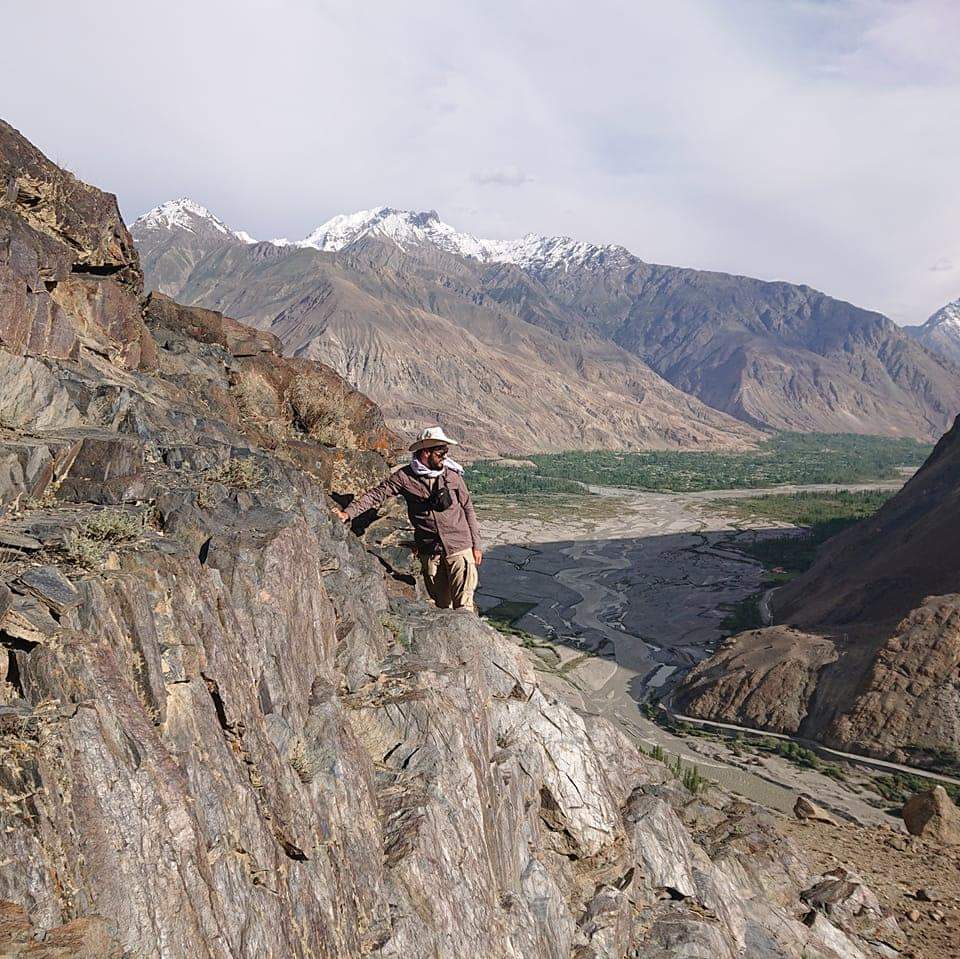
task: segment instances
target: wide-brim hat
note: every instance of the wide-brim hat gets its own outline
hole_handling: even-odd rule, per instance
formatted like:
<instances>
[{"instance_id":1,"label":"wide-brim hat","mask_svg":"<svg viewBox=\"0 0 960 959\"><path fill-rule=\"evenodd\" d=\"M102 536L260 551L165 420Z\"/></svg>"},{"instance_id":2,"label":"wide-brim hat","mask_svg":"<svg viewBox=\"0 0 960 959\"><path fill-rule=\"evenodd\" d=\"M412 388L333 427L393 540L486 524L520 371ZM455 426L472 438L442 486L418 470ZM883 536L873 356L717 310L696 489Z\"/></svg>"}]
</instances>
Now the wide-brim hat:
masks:
<instances>
[{"instance_id":1,"label":"wide-brim hat","mask_svg":"<svg viewBox=\"0 0 960 959\"><path fill-rule=\"evenodd\" d=\"M440 426L423 429L418 435L416 439L409 447L409 451L414 452L425 449L443 445L447 445L452 446L459 445L457 441L452 439L446 435Z\"/></svg>"}]
</instances>

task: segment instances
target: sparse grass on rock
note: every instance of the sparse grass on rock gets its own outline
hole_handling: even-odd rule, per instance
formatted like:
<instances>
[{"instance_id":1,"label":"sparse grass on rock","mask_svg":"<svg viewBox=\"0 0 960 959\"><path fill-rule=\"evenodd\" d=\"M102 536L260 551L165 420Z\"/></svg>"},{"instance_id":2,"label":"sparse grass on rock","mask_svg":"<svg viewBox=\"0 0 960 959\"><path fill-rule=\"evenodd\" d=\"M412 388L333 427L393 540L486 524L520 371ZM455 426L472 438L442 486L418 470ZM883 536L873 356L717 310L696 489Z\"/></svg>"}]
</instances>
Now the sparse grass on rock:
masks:
<instances>
[{"instance_id":1,"label":"sparse grass on rock","mask_svg":"<svg viewBox=\"0 0 960 959\"><path fill-rule=\"evenodd\" d=\"M245 458L232 458L208 471L205 478L210 482L220 483L226 486L236 489L252 489L258 487L264 479L264 471L253 459Z\"/></svg>"},{"instance_id":2,"label":"sparse grass on rock","mask_svg":"<svg viewBox=\"0 0 960 959\"><path fill-rule=\"evenodd\" d=\"M288 389L287 397L290 403L296 425L311 437L324 445L351 448L356 446L356 438L350 428L347 406L347 392L345 387L329 389L316 378L299 376Z\"/></svg>"},{"instance_id":3,"label":"sparse grass on rock","mask_svg":"<svg viewBox=\"0 0 960 959\"><path fill-rule=\"evenodd\" d=\"M105 509L84 520L74 529L67 534L64 544L64 552L71 563L86 569L98 568L103 562L107 549L110 545L133 542L140 538L145 527L141 516L121 510Z\"/></svg>"}]
</instances>

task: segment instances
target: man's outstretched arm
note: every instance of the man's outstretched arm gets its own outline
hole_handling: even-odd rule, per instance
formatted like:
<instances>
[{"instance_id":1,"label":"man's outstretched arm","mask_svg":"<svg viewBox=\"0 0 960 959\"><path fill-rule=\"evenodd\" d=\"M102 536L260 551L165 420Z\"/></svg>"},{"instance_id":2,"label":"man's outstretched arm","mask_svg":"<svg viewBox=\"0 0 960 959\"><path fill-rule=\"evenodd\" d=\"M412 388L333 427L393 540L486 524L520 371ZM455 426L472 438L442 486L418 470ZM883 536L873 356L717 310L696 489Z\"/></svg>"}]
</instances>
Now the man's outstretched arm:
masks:
<instances>
[{"instance_id":1,"label":"man's outstretched arm","mask_svg":"<svg viewBox=\"0 0 960 959\"><path fill-rule=\"evenodd\" d=\"M357 498L344 511L334 507L333 512L344 523L349 522L368 510L379 507L389 497L400 493L402 488L397 476L398 470L385 480L367 491Z\"/></svg>"}]
</instances>

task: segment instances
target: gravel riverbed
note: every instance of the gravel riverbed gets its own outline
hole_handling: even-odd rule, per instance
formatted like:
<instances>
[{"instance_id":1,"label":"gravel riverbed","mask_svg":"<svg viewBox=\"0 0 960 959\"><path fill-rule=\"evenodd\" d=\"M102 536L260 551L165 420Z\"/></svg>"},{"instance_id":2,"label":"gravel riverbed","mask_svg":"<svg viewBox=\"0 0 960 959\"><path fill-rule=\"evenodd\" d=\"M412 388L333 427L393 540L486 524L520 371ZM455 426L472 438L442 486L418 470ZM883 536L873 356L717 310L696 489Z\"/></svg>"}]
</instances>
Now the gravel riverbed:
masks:
<instances>
[{"instance_id":1,"label":"gravel riverbed","mask_svg":"<svg viewBox=\"0 0 960 959\"><path fill-rule=\"evenodd\" d=\"M480 511L487 548L477 600L482 612L496 617L507 610L514 626L537 640L526 639L528 651L547 683L582 710L603 714L639 742L663 747L732 791L780 811L789 811L800 791L815 796L833 809L861 822L890 821L866 786L869 777L853 774L845 784L776 756L736 756L727 742L675 735L646 718L640 706L645 699L663 694L678 675L711 652L721 638L724 608L760 590L762 567L735 548L739 542L767 535L783 535L783 526L765 519L754 522L724 513L717 500L804 490L836 490L835 486L795 486L764 490L711 491L695 493L654 493L596 488L587 508L578 510L576 500L561 500L553 512L543 500L533 510L504 500ZM895 488L899 483L844 486L848 489Z\"/></svg>"}]
</instances>

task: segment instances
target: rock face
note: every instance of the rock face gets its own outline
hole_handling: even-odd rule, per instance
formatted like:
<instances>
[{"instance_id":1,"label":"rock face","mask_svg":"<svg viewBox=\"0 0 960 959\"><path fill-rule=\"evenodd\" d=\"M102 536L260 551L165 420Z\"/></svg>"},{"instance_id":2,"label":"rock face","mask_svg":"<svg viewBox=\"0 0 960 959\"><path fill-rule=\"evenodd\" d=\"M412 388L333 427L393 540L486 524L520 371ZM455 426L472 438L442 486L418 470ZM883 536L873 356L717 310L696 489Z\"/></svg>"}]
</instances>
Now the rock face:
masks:
<instances>
[{"instance_id":1,"label":"rock face","mask_svg":"<svg viewBox=\"0 0 960 959\"><path fill-rule=\"evenodd\" d=\"M277 357L274 341L214 313L181 307L161 295L137 298L135 257L90 280L96 302L137 308L119 319L105 309L96 322L72 299L59 317L78 345L63 356L21 346L0 350L6 395L16 400L0 434L0 818L0 947L10 956L236 959L240 957L562 957L681 956L852 959L872 955L873 932L833 921L800 893L817 887L794 849L760 814L718 795L694 801L663 764L643 756L606 721L583 716L543 693L524 654L474 616L431 608L412 598L393 559L399 550L381 537L370 550L330 515L326 488L356 489L383 473L393 438L369 402L320 365ZM6 199L3 210L43 275L60 251ZM52 223L83 223L70 198L88 195L76 188L53 199ZM149 367L134 362L123 333L153 349ZM18 133L3 127L4 150L28 150ZM108 224L91 223L79 242L96 243ZM94 259L98 248L79 247L72 262ZM58 416L40 419L53 400Z\"/></svg>"},{"instance_id":2,"label":"rock face","mask_svg":"<svg viewBox=\"0 0 960 959\"><path fill-rule=\"evenodd\" d=\"M794 814L797 819L822 823L830 825L838 825L837 820L816 803L805 796L798 796L794 806Z\"/></svg>"},{"instance_id":3,"label":"rock face","mask_svg":"<svg viewBox=\"0 0 960 959\"><path fill-rule=\"evenodd\" d=\"M790 734L799 732L808 713L810 700L816 689L816 682L824 666L837 660L835 645L831 640L786 627L774 627L742 633L727 641L708 659L703 661L688 674L676 695L676 702L683 711L692 715Z\"/></svg>"},{"instance_id":4,"label":"rock face","mask_svg":"<svg viewBox=\"0 0 960 959\"><path fill-rule=\"evenodd\" d=\"M0 211L0 229L5 240L0 250L0 346L13 356L45 356L75 360L81 346L116 359L127 368L149 368L153 361L153 345L140 320L138 298L144 285L134 246L120 216L114 197L82 183L53 164L4 122L0 120L0 182L4 190ZM113 278L111 283L100 282L105 277Z\"/></svg>"},{"instance_id":5,"label":"rock face","mask_svg":"<svg viewBox=\"0 0 960 959\"><path fill-rule=\"evenodd\" d=\"M907 801L902 810L902 817L908 830L912 835L919 836L949 845L960 845L960 812L942 786L936 786L931 789L914 795Z\"/></svg>"},{"instance_id":6,"label":"rock face","mask_svg":"<svg viewBox=\"0 0 960 959\"><path fill-rule=\"evenodd\" d=\"M677 702L693 714L822 739L841 748L950 769L960 756L960 495L960 425L956 424L941 440L921 470L876 514L829 541L806 573L776 592L773 603L777 626L740 634L689 674Z\"/></svg>"},{"instance_id":7,"label":"rock face","mask_svg":"<svg viewBox=\"0 0 960 959\"><path fill-rule=\"evenodd\" d=\"M168 204L137 220L132 229L144 259L148 284L188 302L222 310L279 335L288 351L323 359L383 405L394 424L405 429L423 414L427 395L477 447L521 451L579 447L735 445L748 438L726 419L711 418L692 398L752 426L781 429L939 437L960 407L960 374L951 362L929 352L888 319L800 286L644 263L620 247L601 247L560 238L528 237L518 241L487 241L465 235L440 222L436 215L383 209L334 219L300 243L251 243L213 217L161 214Z\"/></svg>"}]
</instances>

